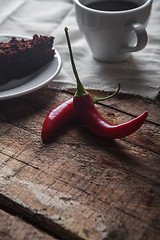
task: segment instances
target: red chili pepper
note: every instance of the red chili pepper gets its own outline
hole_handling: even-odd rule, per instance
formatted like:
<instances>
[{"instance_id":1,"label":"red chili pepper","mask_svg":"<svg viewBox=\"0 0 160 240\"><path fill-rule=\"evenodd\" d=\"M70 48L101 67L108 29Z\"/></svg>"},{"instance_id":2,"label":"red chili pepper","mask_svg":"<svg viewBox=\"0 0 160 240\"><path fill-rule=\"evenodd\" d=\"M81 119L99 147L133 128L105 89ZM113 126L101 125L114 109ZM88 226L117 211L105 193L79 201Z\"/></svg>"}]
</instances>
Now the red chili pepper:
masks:
<instances>
[{"instance_id":1,"label":"red chili pepper","mask_svg":"<svg viewBox=\"0 0 160 240\"><path fill-rule=\"evenodd\" d=\"M125 137L133 133L139 129L142 126L148 115L147 111L138 117L126 123L115 126L113 126L106 122L107 121L103 118L94 105L93 99L90 95L85 89L79 78L75 65L74 61L70 42L67 28L65 28L65 31L70 54L73 71L75 75L77 82L77 90L73 100L73 103L76 114L84 125L92 132L97 135L101 137L108 138L112 138L112 139Z\"/></svg>"},{"instance_id":2,"label":"red chili pepper","mask_svg":"<svg viewBox=\"0 0 160 240\"><path fill-rule=\"evenodd\" d=\"M73 98L72 98L68 100L67 100L60 104L55 108L52 110L50 112L46 118L43 124L41 135L42 140L45 141L49 140L54 134L58 128L59 128L65 123L71 120L76 116L75 113L73 105Z\"/></svg>"},{"instance_id":3,"label":"red chili pepper","mask_svg":"<svg viewBox=\"0 0 160 240\"><path fill-rule=\"evenodd\" d=\"M142 125L146 119L148 113L147 111L143 113L143 114L132 120L126 123L115 126L113 126L106 122L107 121L103 118L94 105L92 97L88 94L80 97L77 95L75 96L73 102L76 113L76 114L83 124L92 132L98 136L105 138L109 138L113 139L118 138L122 138L127 136L133 133L139 129Z\"/></svg>"},{"instance_id":4,"label":"red chili pepper","mask_svg":"<svg viewBox=\"0 0 160 240\"><path fill-rule=\"evenodd\" d=\"M73 102L73 98L70 99L65 101L52 110L50 112L47 116L43 124L42 128L41 137L44 142L50 139L59 128L64 124L75 118L76 116L74 109ZM92 101L95 103L99 101L102 101L110 98L117 94L119 92L120 86L119 86L118 90L109 96L103 98L95 99Z\"/></svg>"}]
</instances>

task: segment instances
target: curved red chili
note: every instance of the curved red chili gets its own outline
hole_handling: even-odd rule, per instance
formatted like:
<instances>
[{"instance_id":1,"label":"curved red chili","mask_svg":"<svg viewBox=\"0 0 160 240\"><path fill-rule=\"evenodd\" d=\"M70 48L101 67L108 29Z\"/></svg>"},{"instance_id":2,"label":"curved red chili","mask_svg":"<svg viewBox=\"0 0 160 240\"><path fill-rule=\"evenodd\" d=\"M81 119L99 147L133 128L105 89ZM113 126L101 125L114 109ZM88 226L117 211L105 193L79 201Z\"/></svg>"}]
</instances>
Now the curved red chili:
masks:
<instances>
[{"instance_id":1,"label":"curved red chili","mask_svg":"<svg viewBox=\"0 0 160 240\"><path fill-rule=\"evenodd\" d=\"M42 128L41 137L43 141L46 141L50 139L54 134L58 128L59 128L65 123L71 120L75 117L75 113L73 105L73 98L67 100L60 104L55 108L52 110L50 112L46 118L43 124Z\"/></svg>"},{"instance_id":2,"label":"curved red chili","mask_svg":"<svg viewBox=\"0 0 160 240\"><path fill-rule=\"evenodd\" d=\"M92 98L89 93L86 95L80 97L76 96L75 95L73 102L75 110L77 116L81 121L90 131L98 136L105 138L115 139L116 138L122 138L127 136L133 133L139 129L143 124L148 114L147 110L146 112L145 112L141 115L128 122L118 125L114 126L108 123L102 116L98 111L95 106Z\"/></svg>"},{"instance_id":3,"label":"curved red chili","mask_svg":"<svg viewBox=\"0 0 160 240\"><path fill-rule=\"evenodd\" d=\"M142 125L146 119L148 115L147 111L143 113L143 114L129 122L115 126L113 126L106 122L106 121L101 115L95 107L94 104L92 97L90 95L85 89L79 78L74 61L70 42L67 28L65 28L65 31L67 39L70 55L73 71L75 75L77 83L77 90L73 100L73 103L76 114L84 125L92 132L97 135L101 137L114 139L115 138L120 138L125 137L133 133L139 129Z\"/></svg>"}]
</instances>

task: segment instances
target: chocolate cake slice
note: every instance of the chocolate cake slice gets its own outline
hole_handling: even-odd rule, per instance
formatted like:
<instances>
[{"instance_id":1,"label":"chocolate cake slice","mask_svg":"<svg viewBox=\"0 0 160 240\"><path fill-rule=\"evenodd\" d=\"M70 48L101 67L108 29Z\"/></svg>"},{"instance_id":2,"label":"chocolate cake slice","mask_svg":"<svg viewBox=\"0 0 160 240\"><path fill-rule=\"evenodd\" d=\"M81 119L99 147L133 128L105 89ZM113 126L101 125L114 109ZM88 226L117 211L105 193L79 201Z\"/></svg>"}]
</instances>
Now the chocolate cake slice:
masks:
<instances>
[{"instance_id":1,"label":"chocolate cake slice","mask_svg":"<svg viewBox=\"0 0 160 240\"><path fill-rule=\"evenodd\" d=\"M36 33L31 40L23 40L25 39L18 40L14 37L8 42L0 42L0 85L6 83L12 79L19 79L28 75L34 72L43 66L54 58L54 49L52 49L53 45L54 37L40 36L39 37Z\"/></svg>"}]
</instances>

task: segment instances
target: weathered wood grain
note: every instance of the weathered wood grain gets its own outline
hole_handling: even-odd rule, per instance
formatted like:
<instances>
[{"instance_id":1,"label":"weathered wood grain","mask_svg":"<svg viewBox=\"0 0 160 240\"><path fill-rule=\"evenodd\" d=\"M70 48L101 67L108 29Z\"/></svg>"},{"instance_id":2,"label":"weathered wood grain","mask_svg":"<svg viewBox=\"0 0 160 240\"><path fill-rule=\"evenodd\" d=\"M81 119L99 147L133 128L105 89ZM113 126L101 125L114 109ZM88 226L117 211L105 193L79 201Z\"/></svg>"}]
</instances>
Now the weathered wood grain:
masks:
<instances>
[{"instance_id":1,"label":"weathered wood grain","mask_svg":"<svg viewBox=\"0 0 160 240\"><path fill-rule=\"evenodd\" d=\"M66 124L57 132L50 143L43 144L40 136L42 124L49 111L59 103L73 95L67 93L44 89L33 94L17 99L0 102L0 185L1 192L0 203L3 209L19 215L25 220L27 218L33 226L38 221L38 226L59 239L109 240L113 239L136 240L159 239L160 231L160 160L159 156L160 150L160 137L159 132L160 128L157 115L159 103L149 104L150 117L140 130L127 138L113 141L99 139L88 132L83 125L76 121ZM115 124L129 120L143 111L148 105L144 100L140 99L130 108L127 99L122 98L123 105L119 106L120 98L119 96L106 103L97 105L97 107L109 121ZM129 97L130 104L133 98Z\"/></svg>"},{"instance_id":2,"label":"weathered wood grain","mask_svg":"<svg viewBox=\"0 0 160 240\"><path fill-rule=\"evenodd\" d=\"M27 223L23 221L19 218L11 215L7 213L4 211L0 210L0 240L26 240L41 240L39 239L46 240L56 240L56 239L41 231L37 229L28 223Z\"/></svg>"}]
</instances>

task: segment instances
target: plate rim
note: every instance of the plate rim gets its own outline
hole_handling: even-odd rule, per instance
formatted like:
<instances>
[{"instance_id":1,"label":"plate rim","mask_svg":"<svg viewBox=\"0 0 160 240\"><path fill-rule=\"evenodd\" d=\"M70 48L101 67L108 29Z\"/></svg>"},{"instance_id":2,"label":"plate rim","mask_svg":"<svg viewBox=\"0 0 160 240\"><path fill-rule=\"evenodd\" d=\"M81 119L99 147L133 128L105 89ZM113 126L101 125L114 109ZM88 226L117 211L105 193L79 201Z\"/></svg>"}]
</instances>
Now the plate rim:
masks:
<instances>
[{"instance_id":1,"label":"plate rim","mask_svg":"<svg viewBox=\"0 0 160 240\"><path fill-rule=\"evenodd\" d=\"M20 91L8 94L7 95L7 91L12 90L10 89L4 90L4 91L0 91L0 101L18 97L23 96L38 90L44 87L45 86L56 77L59 73L62 67L62 60L60 55L56 48L52 48L55 50L55 55L52 61L54 61L55 57L57 60L58 65L56 69L56 70L50 77L36 85L37 86L30 87L25 90L24 89ZM14 37L19 38L29 39L31 38L23 35L1 34L0 33L0 38L2 37L6 37L10 38ZM1 92L3 92L3 95L1 97ZM18 87L12 88L13 89L15 89L19 87L18 85ZM6 95L4 95L5 91L6 92ZM25 84L23 84L19 86L22 86Z\"/></svg>"}]
</instances>

